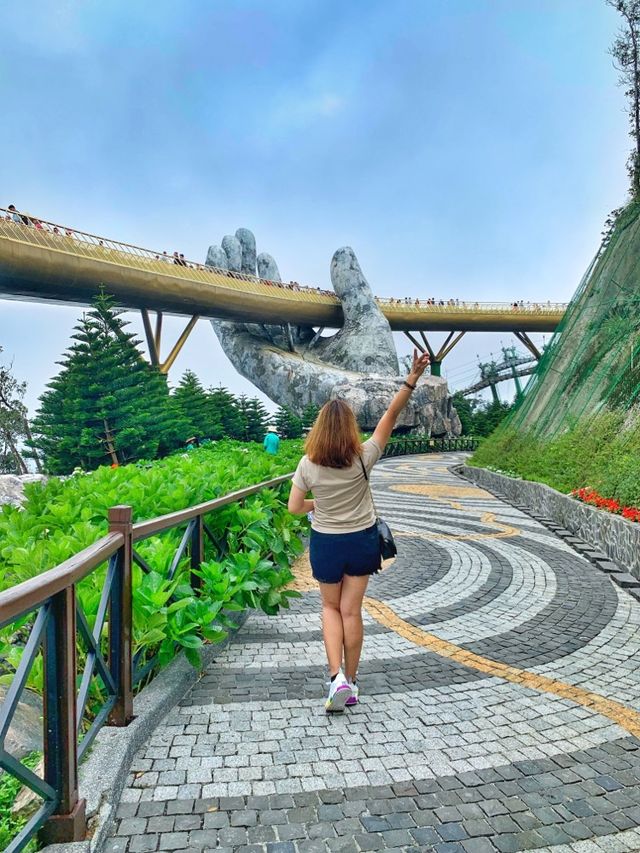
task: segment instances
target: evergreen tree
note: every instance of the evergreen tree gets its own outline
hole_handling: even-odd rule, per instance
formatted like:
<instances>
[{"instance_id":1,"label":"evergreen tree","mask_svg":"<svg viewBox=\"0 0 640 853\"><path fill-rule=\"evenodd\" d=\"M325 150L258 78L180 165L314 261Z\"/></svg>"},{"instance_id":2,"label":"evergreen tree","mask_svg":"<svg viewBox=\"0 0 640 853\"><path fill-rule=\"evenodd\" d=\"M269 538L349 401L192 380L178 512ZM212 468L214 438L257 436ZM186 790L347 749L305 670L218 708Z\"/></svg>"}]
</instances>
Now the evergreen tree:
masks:
<instances>
[{"instance_id":1,"label":"evergreen tree","mask_svg":"<svg viewBox=\"0 0 640 853\"><path fill-rule=\"evenodd\" d=\"M512 410L515 405L499 401L484 401L477 397L466 398L459 391L452 396L453 403L460 418L462 427L462 434L483 437L489 435Z\"/></svg>"},{"instance_id":2,"label":"evergreen tree","mask_svg":"<svg viewBox=\"0 0 640 853\"><path fill-rule=\"evenodd\" d=\"M513 404L511 404L498 400L486 403L480 407L474 414L473 420L474 424L474 435L479 436L487 436L496 429L501 422L513 409Z\"/></svg>"},{"instance_id":3,"label":"evergreen tree","mask_svg":"<svg viewBox=\"0 0 640 853\"><path fill-rule=\"evenodd\" d=\"M210 396L204 389L195 373L188 369L183 375L177 388L173 391L171 398L176 410L187 425L186 430L189 434L186 438L192 435L202 438L220 438L223 432L220 416L213 403Z\"/></svg>"},{"instance_id":4,"label":"evergreen tree","mask_svg":"<svg viewBox=\"0 0 640 853\"><path fill-rule=\"evenodd\" d=\"M40 400L41 405L33 424L34 444L44 455L47 469L54 474L67 473L77 466L92 469L102 464L118 464L142 457L153 458L158 452L176 445L180 439L180 428L170 407L166 378L144 361L138 347L139 341L124 329L128 324L120 318L122 312L114 309L112 298L102 294L94 300L92 310L83 316L72 335L72 344L60 363L62 370L48 385Z\"/></svg>"},{"instance_id":5,"label":"evergreen tree","mask_svg":"<svg viewBox=\"0 0 640 853\"><path fill-rule=\"evenodd\" d=\"M249 398L242 394L237 401L237 407L242 417L243 425L243 432L242 439L248 441L262 441L264 436L269 418L268 412L262 403L256 398Z\"/></svg>"},{"instance_id":6,"label":"evergreen tree","mask_svg":"<svg viewBox=\"0 0 640 853\"><path fill-rule=\"evenodd\" d=\"M257 398L250 398L248 405L248 421L247 428L250 440L262 442L270 420L270 415L263 403Z\"/></svg>"},{"instance_id":7,"label":"evergreen tree","mask_svg":"<svg viewBox=\"0 0 640 853\"><path fill-rule=\"evenodd\" d=\"M275 419L275 424L280 435L284 438L298 438L302 436L303 430L303 422L288 406L282 406L277 411Z\"/></svg>"},{"instance_id":8,"label":"evergreen tree","mask_svg":"<svg viewBox=\"0 0 640 853\"><path fill-rule=\"evenodd\" d=\"M309 430L313 425L317 417L320 410L320 407L310 402L303 410L301 418L303 430Z\"/></svg>"},{"instance_id":9,"label":"evergreen tree","mask_svg":"<svg viewBox=\"0 0 640 853\"><path fill-rule=\"evenodd\" d=\"M221 385L216 388L210 390L208 395L211 403L213 415L216 421L221 424L221 430L219 435L213 435L210 437L217 438L226 437L241 440L244 435L244 431L245 427L243 418L238 408L237 401L234 395Z\"/></svg>"},{"instance_id":10,"label":"evergreen tree","mask_svg":"<svg viewBox=\"0 0 640 853\"><path fill-rule=\"evenodd\" d=\"M477 408L478 402L475 398L469 398L464 396L459 392L455 392L452 396L452 401L461 422L462 430L462 435L474 435L474 428L473 419L474 413Z\"/></svg>"}]
</instances>

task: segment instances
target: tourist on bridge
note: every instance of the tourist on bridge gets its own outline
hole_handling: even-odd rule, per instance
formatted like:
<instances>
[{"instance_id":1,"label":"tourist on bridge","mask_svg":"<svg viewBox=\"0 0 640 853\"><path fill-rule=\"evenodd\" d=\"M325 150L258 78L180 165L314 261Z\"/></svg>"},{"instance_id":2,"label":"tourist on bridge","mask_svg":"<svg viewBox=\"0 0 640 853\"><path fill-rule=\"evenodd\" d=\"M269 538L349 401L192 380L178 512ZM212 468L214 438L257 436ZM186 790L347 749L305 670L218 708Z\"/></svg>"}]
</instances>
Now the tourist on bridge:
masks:
<instances>
[{"instance_id":1,"label":"tourist on bridge","mask_svg":"<svg viewBox=\"0 0 640 853\"><path fill-rule=\"evenodd\" d=\"M363 641L362 605L369 577L381 569L380 539L376 522L376 515L368 482L368 474L381 456L398 418L429 362L429 357L414 350L412 370L379 422L371 438L363 443L354 413L344 400L331 400L322 407L305 442L305 452L293 477L288 507L295 514L311 513L310 561L313 575L319 584L322 601L322 628L330 675L329 691L325 706L327 712L342 712L346 705L355 705L358 700L357 672ZM310 491L314 499L305 499Z\"/></svg>"},{"instance_id":2,"label":"tourist on bridge","mask_svg":"<svg viewBox=\"0 0 640 853\"><path fill-rule=\"evenodd\" d=\"M276 455L278 451L280 440L275 426L271 425L267 427L267 432L263 441L263 446L266 452L271 455Z\"/></svg>"},{"instance_id":3,"label":"tourist on bridge","mask_svg":"<svg viewBox=\"0 0 640 853\"><path fill-rule=\"evenodd\" d=\"M11 204L8 206L8 210L11 211L11 218L15 223L25 225L30 225L29 218L25 214L21 214L16 211L15 205Z\"/></svg>"},{"instance_id":4,"label":"tourist on bridge","mask_svg":"<svg viewBox=\"0 0 640 853\"><path fill-rule=\"evenodd\" d=\"M11 204L8 206L8 210L11 211L11 220L18 224L22 224L22 220L15 207L15 205Z\"/></svg>"}]
</instances>

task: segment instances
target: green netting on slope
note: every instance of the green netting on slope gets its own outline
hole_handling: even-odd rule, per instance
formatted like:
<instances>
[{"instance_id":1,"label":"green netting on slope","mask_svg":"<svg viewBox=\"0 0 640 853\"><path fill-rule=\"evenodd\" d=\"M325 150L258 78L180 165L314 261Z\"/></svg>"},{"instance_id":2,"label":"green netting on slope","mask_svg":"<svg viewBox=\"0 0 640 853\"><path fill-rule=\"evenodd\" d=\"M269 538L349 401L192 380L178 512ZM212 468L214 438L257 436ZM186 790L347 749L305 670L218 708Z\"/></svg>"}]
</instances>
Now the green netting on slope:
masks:
<instances>
[{"instance_id":1,"label":"green netting on slope","mask_svg":"<svg viewBox=\"0 0 640 853\"><path fill-rule=\"evenodd\" d=\"M528 384L523 399L510 420L511 425L536 432L541 435L551 436L574 425L578 420L595 415L604 408L628 409L640 403L640 204L634 203L622 214L608 244L599 250L586 272L559 327L542 357L536 373Z\"/></svg>"}]
</instances>

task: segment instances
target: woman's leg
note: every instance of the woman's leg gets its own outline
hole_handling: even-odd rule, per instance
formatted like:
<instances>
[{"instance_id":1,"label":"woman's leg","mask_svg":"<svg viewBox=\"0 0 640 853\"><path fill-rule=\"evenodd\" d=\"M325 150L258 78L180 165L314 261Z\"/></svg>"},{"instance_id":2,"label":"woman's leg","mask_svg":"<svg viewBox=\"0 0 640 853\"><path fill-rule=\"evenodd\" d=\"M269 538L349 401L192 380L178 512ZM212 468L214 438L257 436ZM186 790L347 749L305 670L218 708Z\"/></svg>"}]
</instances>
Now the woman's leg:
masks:
<instances>
[{"instance_id":1,"label":"woman's leg","mask_svg":"<svg viewBox=\"0 0 640 853\"><path fill-rule=\"evenodd\" d=\"M322 621L323 637L331 676L335 676L342 667L343 645L344 636L341 609L341 598L342 582L338 583L319 583L322 602Z\"/></svg>"},{"instance_id":2,"label":"woman's leg","mask_svg":"<svg viewBox=\"0 0 640 853\"><path fill-rule=\"evenodd\" d=\"M348 680L354 681L357 673L363 641L362 603L370 575L360 576L354 576L344 575L340 599L340 610L342 621L344 640L345 674Z\"/></svg>"}]
</instances>

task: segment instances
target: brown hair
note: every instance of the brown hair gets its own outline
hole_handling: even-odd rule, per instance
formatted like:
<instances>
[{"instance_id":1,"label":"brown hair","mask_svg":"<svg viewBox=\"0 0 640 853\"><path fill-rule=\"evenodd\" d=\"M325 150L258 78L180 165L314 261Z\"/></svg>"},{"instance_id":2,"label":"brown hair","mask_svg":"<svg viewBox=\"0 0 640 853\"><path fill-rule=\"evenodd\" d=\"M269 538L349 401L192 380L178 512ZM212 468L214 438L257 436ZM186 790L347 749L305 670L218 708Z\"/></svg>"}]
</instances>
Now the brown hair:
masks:
<instances>
[{"instance_id":1,"label":"brown hair","mask_svg":"<svg viewBox=\"0 0 640 853\"><path fill-rule=\"evenodd\" d=\"M328 402L322 407L305 441L305 451L311 462L323 466L333 468L342 468L350 466L353 462L355 457L361 455L361 438L359 428L354 414L350 407L342 400L335 399Z\"/></svg>"}]
</instances>

